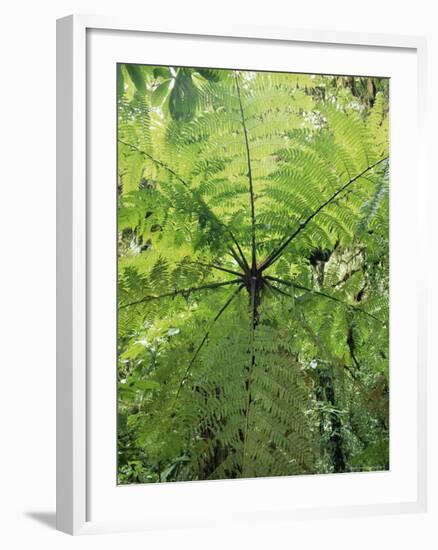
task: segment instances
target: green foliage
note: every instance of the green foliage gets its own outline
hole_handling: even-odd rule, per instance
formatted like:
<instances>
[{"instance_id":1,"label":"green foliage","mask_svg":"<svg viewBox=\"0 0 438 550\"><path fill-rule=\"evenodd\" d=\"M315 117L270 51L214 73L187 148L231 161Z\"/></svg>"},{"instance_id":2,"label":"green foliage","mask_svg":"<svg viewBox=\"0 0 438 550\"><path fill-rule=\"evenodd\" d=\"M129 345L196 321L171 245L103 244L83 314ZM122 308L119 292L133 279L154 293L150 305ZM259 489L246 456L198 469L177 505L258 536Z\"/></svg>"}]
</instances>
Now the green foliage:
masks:
<instances>
[{"instance_id":1,"label":"green foliage","mask_svg":"<svg viewBox=\"0 0 438 550\"><path fill-rule=\"evenodd\" d=\"M118 66L118 272L119 483L139 483L388 469L389 422L388 417L389 181L388 84L386 80L186 68Z\"/></svg>"}]
</instances>

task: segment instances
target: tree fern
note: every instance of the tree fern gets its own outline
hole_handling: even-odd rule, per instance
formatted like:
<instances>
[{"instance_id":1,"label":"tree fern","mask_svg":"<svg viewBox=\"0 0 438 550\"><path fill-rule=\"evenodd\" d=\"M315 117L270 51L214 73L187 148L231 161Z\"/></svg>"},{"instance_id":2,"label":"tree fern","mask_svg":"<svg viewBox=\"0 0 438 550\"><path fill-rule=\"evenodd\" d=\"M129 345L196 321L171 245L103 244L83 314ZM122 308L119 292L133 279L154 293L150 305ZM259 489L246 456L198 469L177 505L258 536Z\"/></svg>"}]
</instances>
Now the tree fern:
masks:
<instances>
[{"instance_id":1,"label":"tree fern","mask_svg":"<svg viewBox=\"0 0 438 550\"><path fill-rule=\"evenodd\" d=\"M147 68L125 65L119 71L118 103L119 123L118 225L119 229L119 479L120 483L271 476L388 468L388 462L388 171L388 99L384 81L368 84L322 76L193 69Z\"/></svg>"}]
</instances>

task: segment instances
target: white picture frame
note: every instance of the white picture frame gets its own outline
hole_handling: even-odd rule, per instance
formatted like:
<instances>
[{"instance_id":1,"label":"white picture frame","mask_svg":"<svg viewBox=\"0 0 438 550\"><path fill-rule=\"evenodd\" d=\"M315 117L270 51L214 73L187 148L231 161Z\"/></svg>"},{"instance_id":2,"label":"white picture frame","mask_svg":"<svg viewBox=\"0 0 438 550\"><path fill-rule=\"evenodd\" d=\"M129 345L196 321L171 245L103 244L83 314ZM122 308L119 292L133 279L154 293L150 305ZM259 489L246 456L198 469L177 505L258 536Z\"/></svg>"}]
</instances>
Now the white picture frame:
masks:
<instances>
[{"instance_id":1,"label":"white picture frame","mask_svg":"<svg viewBox=\"0 0 438 550\"><path fill-rule=\"evenodd\" d=\"M180 28L176 25L151 28L140 22L102 17L74 15L58 20L57 25L57 529L71 534L192 525L206 525L210 523L208 514L202 515L202 501L207 505L210 493L220 501L246 499L245 514L235 514L231 508L214 521L250 521L356 515L424 511L426 507L426 352L425 274L419 261L415 269L418 290L409 306L416 318L415 329L418 336L411 344L410 353L415 354L411 385L406 378L405 387L410 386L413 424L410 434L415 442L411 462L405 467L412 479L403 482L401 474L388 489L388 493L368 499L353 498L354 489L348 490L348 474L342 475L346 498L329 507L320 496L308 501L280 499L280 506L263 508L257 505L256 494L279 495L284 478L225 482L209 482L163 485L105 489L102 484L109 483L102 477L98 484L95 462L98 456L103 471L110 471L112 458L102 451L114 435L112 431L96 445L94 434L96 393L91 382L100 372L97 367L91 372L94 359L92 348L95 307L93 292L96 287L90 267L97 265L90 256L93 246L92 236L98 214L93 204L90 182L96 176L90 160L95 152L91 132L97 131L93 111L93 73L96 67L95 52L105 51L107 65L112 61L110 51L116 36L128 36L137 43L145 37L162 41L171 40L182 46L198 39L206 43L220 40L224 45L241 44L264 47L335 48L338 53L353 48L375 59L396 51L401 68L404 52L412 61L411 87L415 105L411 105L415 154L410 166L416 192L418 225L414 231L417 242L425 242L426 223L423 127L425 114L425 40L417 37L308 31L279 28L242 28L234 27L215 29ZM136 503L154 499L155 514L132 516L120 513L120 507L129 510L127 491L131 491ZM188 499L191 503L181 516L175 511L162 513L167 499ZM313 476L312 492L317 485L333 490L332 476ZM113 497L122 503L94 514L95 502L110 501ZM404 320L391 309L402 340ZM95 30L106 36L103 43L91 39ZM119 61L148 62L143 58L125 58ZM395 243L404 236L400 226L400 237L393 232L391 236ZM110 406L114 394L110 392L105 406ZM128 55L131 47L127 40L124 55ZM247 58L247 66L254 65L254 58ZM386 484L375 478L375 487ZM104 73L99 74L99 81L106 82ZM402 484L400 495L393 488ZM423 250L419 248L417 258L422 258ZM108 175L115 167L109 162ZM149 62L159 64L155 55ZM245 51L239 63L244 63ZM91 302L94 308L90 317ZM368 484L368 478L360 484ZM201 504L197 510L195 501Z\"/></svg>"}]
</instances>

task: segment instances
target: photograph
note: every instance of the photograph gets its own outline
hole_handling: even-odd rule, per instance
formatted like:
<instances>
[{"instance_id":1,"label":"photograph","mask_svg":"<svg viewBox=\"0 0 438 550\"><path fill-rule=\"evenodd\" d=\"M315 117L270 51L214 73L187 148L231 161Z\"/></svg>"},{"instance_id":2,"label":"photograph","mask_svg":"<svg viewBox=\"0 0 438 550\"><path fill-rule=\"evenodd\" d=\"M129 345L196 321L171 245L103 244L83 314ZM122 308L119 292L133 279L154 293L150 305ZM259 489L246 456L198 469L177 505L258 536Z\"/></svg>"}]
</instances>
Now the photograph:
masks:
<instances>
[{"instance_id":1,"label":"photograph","mask_svg":"<svg viewBox=\"0 0 438 550\"><path fill-rule=\"evenodd\" d=\"M114 197L114 211L117 216L117 400L117 481L120 485L389 471L389 377L390 78L366 75L346 75L255 71L247 69L144 65L117 62L117 193Z\"/></svg>"},{"instance_id":2,"label":"photograph","mask_svg":"<svg viewBox=\"0 0 438 550\"><path fill-rule=\"evenodd\" d=\"M438 123L438 42L436 13L422 0L411 7L392 0L355 6L345 0L222 2L201 7L197 0L56 2L19 0L3 8L2 195L3 275L3 435L0 549L17 550L121 550L122 546L160 550L381 550L437 550L438 478L434 473L438 458L435 339L438 329L438 294L436 138Z\"/></svg>"}]
</instances>

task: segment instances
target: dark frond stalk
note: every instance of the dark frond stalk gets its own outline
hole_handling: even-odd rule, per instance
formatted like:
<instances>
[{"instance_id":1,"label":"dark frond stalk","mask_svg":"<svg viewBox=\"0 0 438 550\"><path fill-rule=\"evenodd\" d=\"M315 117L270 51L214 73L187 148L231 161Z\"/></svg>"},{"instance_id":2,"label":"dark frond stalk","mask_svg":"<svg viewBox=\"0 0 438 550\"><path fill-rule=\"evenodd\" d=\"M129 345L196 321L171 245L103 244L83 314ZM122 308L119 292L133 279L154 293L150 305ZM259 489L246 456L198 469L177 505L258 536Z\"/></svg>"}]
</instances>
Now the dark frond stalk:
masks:
<instances>
[{"instance_id":1,"label":"dark frond stalk","mask_svg":"<svg viewBox=\"0 0 438 550\"><path fill-rule=\"evenodd\" d=\"M125 140L118 139L119 142L132 150L137 152L143 156L148 158L150 160L155 164L159 166L171 174L185 187L190 190L188 183L182 178L170 167L163 162L155 158L150 154L134 145L124 141Z\"/></svg>"},{"instance_id":2,"label":"dark frond stalk","mask_svg":"<svg viewBox=\"0 0 438 550\"><path fill-rule=\"evenodd\" d=\"M229 251L228 251L232 258L237 262L239 266L242 270L243 272L245 269L244 265L242 261L242 260L239 255L238 256L232 248L229 248Z\"/></svg>"},{"instance_id":3,"label":"dark frond stalk","mask_svg":"<svg viewBox=\"0 0 438 550\"><path fill-rule=\"evenodd\" d=\"M245 268L244 270L249 273L250 269L249 265L247 261L239 243L235 237L231 230L228 230L231 237L237 248ZM235 251L231 248L229 249L233 251L235 255Z\"/></svg>"},{"instance_id":4,"label":"dark frond stalk","mask_svg":"<svg viewBox=\"0 0 438 550\"><path fill-rule=\"evenodd\" d=\"M265 282L268 287L269 288L279 294L295 299L295 296L292 294L284 291L272 284L265 278Z\"/></svg>"},{"instance_id":5,"label":"dark frond stalk","mask_svg":"<svg viewBox=\"0 0 438 550\"><path fill-rule=\"evenodd\" d=\"M180 383L176 394L175 401L176 402L179 396L182 387L187 378L194 363L196 359L203 347L207 340L212 328L216 322L221 316L244 286L242 283L229 297L217 313L211 322L209 327L197 348L188 365L185 372L183 377Z\"/></svg>"},{"instance_id":6,"label":"dark frond stalk","mask_svg":"<svg viewBox=\"0 0 438 550\"><path fill-rule=\"evenodd\" d=\"M280 258L284 250L290 243L323 209L331 203L344 191L365 174L389 158L385 157L374 163L350 180L340 188L328 199L324 202L298 226L298 228L275 250L267 258L260 267L261 271L266 269Z\"/></svg>"},{"instance_id":7,"label":"dark frond stalk","mask_svg":"<svg viewBox=\"0 0 438 550\"><path fill-rule=\"evenodd\" d=\"M197 265L210 268L213 268L226 273L232 274L238 277L242 277L242 273L240 273L236 271L213 264L206 264L202 262L195 262Z\"/></svg>"},{"instance_id":8,"label":"dark frond stalk","mask_svg":"<svg viewBox=\"0 0 438 550\"><path fill-rule=\"evenodd\" d=\"M251 218L251 240L252 251L251 266L254 273L256 269L256 248L255 225L255 217L254 194L252 173L250 153L248 136L246 124L242 102L240 89L237 72L235 70L234 74L240 110L241 118L245 141L248 171L249 188L250 196Z\"/></svg>"},{"instance_id":9,"label":"dark frond stalk","mask_svg":"<svg viewBox=\"0 0 438 550\"><path fill-rule=\"evenodd\" d=\"M134 145L119 139L118 141L122 144L137 152L152 161L153 163L162 168L175 177L193 197L200 205L211 218L214 222L223 227L225 227L224 225L217 217L214 213L208 206L200 195L194 190L190 186L188 182L184 179L174 170L169 166L160 160L155 158L150 154Z\"/></svg>"},{"instance_id":10,"label":"dark frond stalk","mask_svg":"<svg viewBox=\"0 0 438 550\"><path fill-rule=\"evenodd\" d=\"M168 297L174 297L178 295L188 295L194 292L209 289L215 289L220 287L229 285L236 284L242 280L240 279L233 279L233 280L208 284L197 287L192 287L185 289L179 289L166 293L159 295L152 295L146 296L139 300L125 304L119 306L119 309L122 309L142 303L154 300L162 299Z\"/></svg>"},{"instance_id":11,"label":"dark frond stalk","mask_svg":"<svg viewBox=\"0 0 438 550\"><path fill-rule=\"evenodd\" d=\"M204 211L218 227L222 227L231 237L240 251L240 247L230 229L220 220L217 217L200 195L200 194L191 188L187 181L182 178L178 173L169 166L160 160L155 158L150 154L134 145L119 139L118 142L147 158L152 162L165 170L176 178L192 196L203 209ZM232 251L237 254L231 246Z\"/></svg>"},{"instance_id":12,"label":"dark frond stalk","mask_svg":"<svg viewBox=\"0 0 438 550\"><path fill-rule=\"evenodd\" d=\"M283 280L279 278L271 276L265 276L265 279L276 282L280 284L301 290L319 296L329 299L355 311L359 312L377 321L382 324L384 324L382 320L370 313L366 311L361 308L330 295L295 283Z\"/></svg>"}]
</instances>

